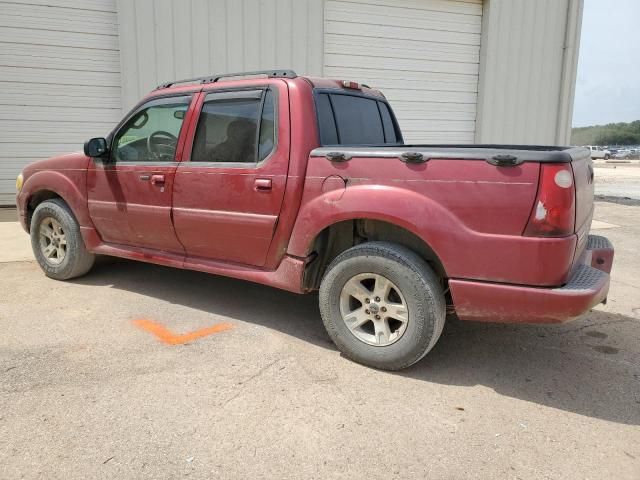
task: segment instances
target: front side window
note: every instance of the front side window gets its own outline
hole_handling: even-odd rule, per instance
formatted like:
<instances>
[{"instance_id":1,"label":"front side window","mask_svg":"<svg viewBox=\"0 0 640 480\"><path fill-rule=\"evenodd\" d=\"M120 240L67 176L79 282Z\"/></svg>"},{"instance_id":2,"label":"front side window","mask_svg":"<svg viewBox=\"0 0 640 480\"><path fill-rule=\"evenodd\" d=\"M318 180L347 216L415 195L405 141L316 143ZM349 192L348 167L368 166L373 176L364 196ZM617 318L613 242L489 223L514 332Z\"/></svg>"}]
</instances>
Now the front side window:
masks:
<instances>
[{"instance_id":1,"label":"front side window","mask_svg":"<svg viewBox=\"0 0 640 480\"><path fill-rule=\"evenodd\" d=\"M274 148L275 142L275 116L274 95L271 90L248 91L213 93L206 97L198 123L191 162L238 163L254 164L265 159Z\"/></svg>"},{"instance_id":2,"label":"front side window","mask_svg":"<svg viewBox=\"0 0 640 480\"><path fill-rule=\"evenodd\" d=\"M187 97L175 97L152 100L143 108L130 118L115 136L113 146L113 154L116 161L148 162L163 161L174 162L178 138L191 98Z\"/></svg>"}]
</instances>

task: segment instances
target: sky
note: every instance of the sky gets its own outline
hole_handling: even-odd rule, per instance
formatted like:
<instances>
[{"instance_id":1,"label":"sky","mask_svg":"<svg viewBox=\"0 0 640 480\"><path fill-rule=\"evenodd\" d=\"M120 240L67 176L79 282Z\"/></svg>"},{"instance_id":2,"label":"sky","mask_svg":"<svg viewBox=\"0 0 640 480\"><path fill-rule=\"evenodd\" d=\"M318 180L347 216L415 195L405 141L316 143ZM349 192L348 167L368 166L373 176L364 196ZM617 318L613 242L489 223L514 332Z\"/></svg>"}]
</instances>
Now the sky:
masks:
<instances>
[{"instance_id":1,"label":"sky","mask_svg":"<svg viewBox=\"0 0 640 480\"><path fill-rule=\"evenodd\" d=\"M573 120L573 127L640 120L640 0L585 0L584 8Z\"/></svg>"}]
</instances>

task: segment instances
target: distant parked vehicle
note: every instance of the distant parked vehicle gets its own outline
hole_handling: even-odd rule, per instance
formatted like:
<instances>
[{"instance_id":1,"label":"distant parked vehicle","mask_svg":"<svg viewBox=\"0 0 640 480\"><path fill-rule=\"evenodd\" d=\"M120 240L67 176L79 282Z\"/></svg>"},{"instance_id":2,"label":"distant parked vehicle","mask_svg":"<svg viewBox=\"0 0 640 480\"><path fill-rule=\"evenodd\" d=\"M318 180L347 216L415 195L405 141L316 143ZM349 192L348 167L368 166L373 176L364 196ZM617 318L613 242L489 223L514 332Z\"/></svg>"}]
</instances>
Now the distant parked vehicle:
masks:
<instances>
[{"instance_id":1,"label":"distant parked vehicle","mask_svg":"<svg viewBox=\"0 0 640 480\"><path fill-rule=\"evenodd\" d=\"M586 146L586 148L589 148L591 152L591 158L594 159L603 159L607 160L611 158L611 152L599 146Z\"/></svg>"},{"instance_id":2,"label":"distant parked vehicle","mask_svg":"<svg viewBox=\"0 0 640 480\"><path fill-rule=\"evenodd\" d=\"M624 150L619 150L614 156L614 158L619 159L630 159L633 155L631 150L626 149Z\"/></svg>"}]
</instances>

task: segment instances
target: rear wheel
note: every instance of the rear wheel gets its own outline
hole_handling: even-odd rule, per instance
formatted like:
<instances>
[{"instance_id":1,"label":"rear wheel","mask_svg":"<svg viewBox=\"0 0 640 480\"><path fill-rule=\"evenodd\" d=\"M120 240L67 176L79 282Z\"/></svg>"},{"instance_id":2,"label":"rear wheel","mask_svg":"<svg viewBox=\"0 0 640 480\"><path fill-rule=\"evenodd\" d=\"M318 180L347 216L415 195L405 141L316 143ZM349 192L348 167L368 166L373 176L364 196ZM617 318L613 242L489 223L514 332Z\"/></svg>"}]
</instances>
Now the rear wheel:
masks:
<instances>
[{"instance_id":1,"label":"rear wheel","mask_svg":"<svg viewBox=\"0 0 640 480\"><path fill-rule=\"evenodd\" d=\"M30 230L32 247L35 257L45 274L53 279L65 280L81 276L87 273L93 265L96 256L87 251L80 233L80 228L77 221L64 201L57 199L52 199L41 203L35 210L32 217Z\"/></svg>"},{"instance_id":2,"label":"rear wheel","mask_svg":"<svg viewBox=\"0 0 640 480\"><path fill-rule=\"evenodd\" d=\"M609 154L605 154L604 158L605 160L609 160L610 159L610 155Z\"/></svg>"},{"instance_id":3,"label":"rear wheel","mask_svg":"<svg viewBox=\"0 0 640 480\"><path fill-rule=\"evenodd\" d=\"M445 299L439 279L425 261L411 250L401 246L384 242L371 242L356 246L339 255L328 268L320 286L320 311L328 334L344 355L362 364L386 370L398 370L409 366L420 360L433 348L443 329L445 318Z\"/></svg>"}]
</instances>

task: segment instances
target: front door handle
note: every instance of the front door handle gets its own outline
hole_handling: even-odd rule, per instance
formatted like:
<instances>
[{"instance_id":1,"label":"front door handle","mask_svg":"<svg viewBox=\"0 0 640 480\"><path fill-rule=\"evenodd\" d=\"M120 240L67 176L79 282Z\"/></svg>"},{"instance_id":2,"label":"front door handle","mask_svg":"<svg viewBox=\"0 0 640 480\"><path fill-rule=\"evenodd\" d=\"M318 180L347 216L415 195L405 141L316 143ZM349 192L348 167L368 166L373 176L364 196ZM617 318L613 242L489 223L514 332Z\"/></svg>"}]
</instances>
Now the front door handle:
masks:
<instances>
[{"instance_id":1,"label":"front door handle","mask_svg":"<svg viewBox=\"0 0 640 480\"><path fill-rule=\"evenodd\" d=\"M165 176L160 174L155 174L150 177L151 184L158 186L164 186L165 182Z\"/></svg>"},{"instance_id":2,"label":"front door handle","mask_svg":"<svg viewBox=\"0 0 640 480\"><path fill-rule=\"evenodd\" d=\"M259 178L255 180L255 190L258 191L271 191L272 187L272 179Z\"/></svg>"}]
</instances>

